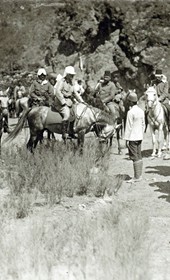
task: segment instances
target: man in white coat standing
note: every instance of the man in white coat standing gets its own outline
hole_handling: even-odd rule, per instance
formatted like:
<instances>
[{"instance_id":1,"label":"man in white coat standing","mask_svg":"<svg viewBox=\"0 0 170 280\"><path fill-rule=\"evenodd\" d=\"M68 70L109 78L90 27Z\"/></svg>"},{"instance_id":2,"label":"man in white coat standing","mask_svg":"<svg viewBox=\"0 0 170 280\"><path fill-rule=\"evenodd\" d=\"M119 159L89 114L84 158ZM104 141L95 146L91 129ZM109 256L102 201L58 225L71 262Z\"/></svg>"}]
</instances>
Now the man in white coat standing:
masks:
<instances>
[{"instance_id":1,"label":"man in white coat standing","mask_svg":"<svg viewBox=\"0 0 170 280\"><path fill-rule=\"evenodd\" d=\"M126 182L134 183L132 182L140 181L142 178L143 160L142 162L141 146L143 138L145 127L145 122L144 111L137 105L138 97L137 99L137 94L134 92L128 95L129 107L130 108L127 114L127 117L125 131L125 137L124 137L127 142L127 145L129 153L130 158L133 162L134 174L134 178Z\"/></svg>"}]
</instances>

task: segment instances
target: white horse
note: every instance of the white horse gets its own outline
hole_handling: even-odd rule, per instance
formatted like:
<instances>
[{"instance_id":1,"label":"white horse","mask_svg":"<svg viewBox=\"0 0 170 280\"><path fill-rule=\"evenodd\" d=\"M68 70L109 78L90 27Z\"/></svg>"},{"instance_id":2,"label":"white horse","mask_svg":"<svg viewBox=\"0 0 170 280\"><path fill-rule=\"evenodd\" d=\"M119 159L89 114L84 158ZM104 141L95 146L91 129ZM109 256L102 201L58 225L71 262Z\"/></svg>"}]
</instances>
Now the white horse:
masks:
<instances>
[{"instance_id":1,"label":"white horse","mask_svg":"<svg viewBox=\"0 0 170 280\"><path fill-rule=\"evenodd\" d=\"M150 127L152 138L153 145L153 149L152 156L155 157L156 155L156 146L158 150L157 156L160 157L162 156L163 138L164 135L165 145L165 149L168 150L170 146L169 139L168 118L166 115L166 109L164 105L160 102L159 101L157 93L156 88L152 86L153 87L149 87L145 93L147 110L148 114L147 113L148 122ZM156 142L156 139L156 129L158 132L158 138Z\"/></svg>"}]
</instances>

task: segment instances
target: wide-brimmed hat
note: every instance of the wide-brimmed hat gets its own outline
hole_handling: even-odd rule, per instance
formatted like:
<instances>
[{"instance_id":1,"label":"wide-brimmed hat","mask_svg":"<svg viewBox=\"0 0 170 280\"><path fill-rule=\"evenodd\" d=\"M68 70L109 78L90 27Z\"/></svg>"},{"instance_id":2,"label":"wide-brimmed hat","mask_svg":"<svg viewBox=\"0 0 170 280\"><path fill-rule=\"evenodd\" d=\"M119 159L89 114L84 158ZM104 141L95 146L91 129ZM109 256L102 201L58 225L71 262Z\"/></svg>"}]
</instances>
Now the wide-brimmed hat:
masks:
<instances>
[{"instance_id":1,"label":"wide-brimmed hat","mask_svg":"<svg viewBox=\"0 0 170 280\"><path fill-rule=\"evenodd\" d=\"M155 74L155 76L159 77L163 75L161 74L163 74L161 69L156 69Z\"/></svg>"},{"instance_id":2,"label":"wide-brimmed hat","mask_svg":"<svg viewBox=\"0 0 170 280\"><path fill-rule=\"evenodd\" d=\"M40 68L39 70L38 68L37 76L41 76L42 75L46 76L47 74L46 70L44 68Z\"/></svg>"},{"instance_id":3,"label":"wide-brimmed hat","mask_svg":"<svg viewBox=\"0 0 170 280\"><path fill-rule=\"evenodd\" d=\"M74 75L76 74L75 70L73 66L67 66L64 71L63 77L64 75L64 78L67 74Z\"/></svg>"}]
</instances>

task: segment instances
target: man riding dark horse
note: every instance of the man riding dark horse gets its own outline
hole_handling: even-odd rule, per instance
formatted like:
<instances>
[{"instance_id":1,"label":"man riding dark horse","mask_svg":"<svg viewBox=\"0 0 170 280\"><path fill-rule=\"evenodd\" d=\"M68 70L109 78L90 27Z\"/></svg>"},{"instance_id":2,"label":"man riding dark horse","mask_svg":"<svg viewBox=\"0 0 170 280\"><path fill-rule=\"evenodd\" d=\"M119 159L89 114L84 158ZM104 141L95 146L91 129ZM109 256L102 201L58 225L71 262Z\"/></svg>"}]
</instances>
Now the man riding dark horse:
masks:
<instances>
[{"instance_id":1,"label":"man riding dark horse","mask_svg":"<svg viewBox=\"0 0 170 280\"><path fill-rule=\"evenodd\" d=\"M44 106L51 107L52 104L54 99L54 89L50 82L47 79L47 74L45 69L44 68L40 68L37 73L37 79L33 81L30 87L29 93L28 106L32 108L35 107ZM51 137L51 133L47 130L48 135L48 139L50 139ZM52 138L54 139L55 139L55 137L53 133L52 134ZM43 140L43 136L42 134L42 138Z\"/></svg>"},{"instance_id":2,"label":"man riding dark horse","mask_svg":"<svg viewBox=\"0 0 170 280\"><path fill-rule=\"evenodd\" d=\"M29 91L29 107L46 106L48 107L51 106L54 95L54 91L53 87L49 81L47 79L47 74L45 69L44 68L40 68L37 73L37 79L33 81Z\"/></svg>"},{"instance_id":3,"label":"man riding dark horse","mask_svg":"<svg viewBox=\"0 0 170 280\"><path fill-rule=\"evenodd\" d=\"M56 84L54 88L55 99L54 103L54 107L56 111L60 112L61 115L63 120L62 123L62 136L63 140L66 140L67 136L68 124L70 117L71 109L76 100L77 101L81 103L85 103L84 102L81 96L76 90L76 88L73 82L73 79L76 73L74 67L68 65L65 69L63 77ZM72 138L76 138L73 131L73 122L70 122L70 130L73 132L68 135Z\"/></svg>"},{"instance_id":4,"label":"man riding dark horse","mask_svg":"<svg viewBox=\"0 0 170 280\"><path fill-rule=\"evenodd\" d=\"M123 104L123 98L121 93L123 89L121 87L119 83L119 89L115 84L115 83L111 81L111 75L110 71L105 71L104 75L100 80L97 85L95 89L94 97L99 97L105 109L112 114L112 116L118 120L118 123L120 123L124 113L125 112Z\"/></svg>"}]
</instances>

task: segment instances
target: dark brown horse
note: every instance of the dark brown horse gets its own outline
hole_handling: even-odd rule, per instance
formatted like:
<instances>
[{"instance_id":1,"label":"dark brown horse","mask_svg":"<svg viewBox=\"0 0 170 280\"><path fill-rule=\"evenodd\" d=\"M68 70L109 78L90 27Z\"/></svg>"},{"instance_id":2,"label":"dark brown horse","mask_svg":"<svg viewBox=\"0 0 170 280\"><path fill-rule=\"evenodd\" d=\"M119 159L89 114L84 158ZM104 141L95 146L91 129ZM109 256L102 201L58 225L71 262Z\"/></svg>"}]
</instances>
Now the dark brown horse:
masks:
<instances>
[{"instance_id":1,"label":"dark brown horse","mask_svg":"<svg viewBox=\"0 0 170 280\"><path fill-rule=\"evenodd\" d=\"M62 134L62 119L61 115L57 112L53 112L49 107L41 106L30 109L25 110L22 115L13 131L9 134L5 141L8 141L13 139L17 136L24 126L24 122L28 121L30 132L30 136L29 140L27 144L27 148L32 152L36 147L38 142L42 140L43 131L47 129L51 132L57 133L58 134ZM85 134L91 131L94 125L97 125L99 129L95 131L99 139L105 139L109 138L114 134L116 129L114 119L110 117L110 115L104 112L97 108L80 103L74 105L74 111L73 109L74 114L72 116L71 122L74 122L73 127L75 133L77 133L78 142L78 146L82 152L84 142ZM68 133L72 132L70 126L68 126Z\"/></svg>"}]
</instances>

